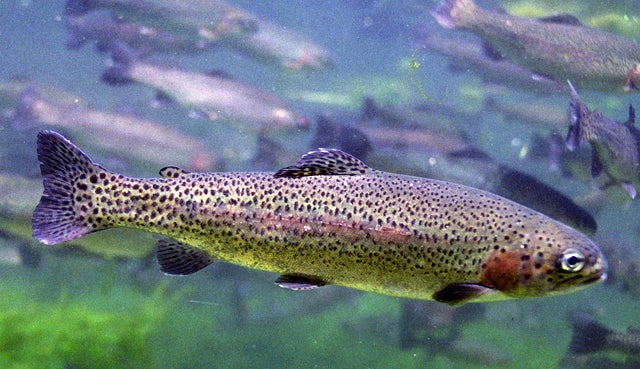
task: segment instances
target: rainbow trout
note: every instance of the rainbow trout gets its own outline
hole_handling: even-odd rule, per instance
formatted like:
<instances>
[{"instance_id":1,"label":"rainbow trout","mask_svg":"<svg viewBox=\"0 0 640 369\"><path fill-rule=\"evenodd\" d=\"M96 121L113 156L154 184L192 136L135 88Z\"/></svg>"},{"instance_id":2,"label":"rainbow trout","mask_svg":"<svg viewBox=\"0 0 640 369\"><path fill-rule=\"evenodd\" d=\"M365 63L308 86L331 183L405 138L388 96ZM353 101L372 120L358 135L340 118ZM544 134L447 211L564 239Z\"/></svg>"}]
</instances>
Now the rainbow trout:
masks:
<instances>
[{"instance_id":1,"label":"rainbow trout","mask_svg":"<svg viewBox=\"0 0 640 369\"><path fill-rule=\"evenodd\" d=\"M640 44L620 36L584 26L573 16L561 15L535 19L514 16L500 11L488 11L477 7L473 0L443 0L439 6L432 14L442 27L466 29L480 36L495 52L528 69L542 76L549 77L558 82L569 80L575 81L579 86L605 91L627 91L640 88Z\"/></svg>"},{"instance_id":2,"label":"rainbow trout","mask_svg":"<svg viewBox=\"0 0 640 369\"><path fill-rule=\"evenodd\" d=\"M605 171L610 180L610 184L620 184L625 192L633 199L637 196L637 185L640 185L640 131L634 127L635 117L635 111L632 105L629 106L629 119L624 123L619 123L605 116L597 110L591 111L579 96L573 85L569 82L571 98L570 102L571 120L566 140L566 146L571 151L576 150L583 141L590 142L592 149L591 173L594 178Z\"/></svg>"},{"instance_id":3,"label":"rainbow trout","mask_svg":"<svg viewBox=\"0 0 640 369\"><path fill-rule=\"evenodd\" d=\"M169 274L188 274L198 271L217 259L244 266L282 274L276 281L280 286L295 290L303 290L331 284L400 297L435 300L451 304L551 295L573 291L606 278L606 261L597 246L584 235L535 211L485 191L446 182L376 171L343 151L323 149L306 154L296 164L273 173L189 173L172 166L160 170L161 178L140 179L109 172L58 133L43 130L38 136L38 153L45 190L33 216L33 236L43 244L55 244L77 238L92 232L115 227L137 228L171 237L158 241L157 256L162 270Z\"/></svg>"}]
</instances>

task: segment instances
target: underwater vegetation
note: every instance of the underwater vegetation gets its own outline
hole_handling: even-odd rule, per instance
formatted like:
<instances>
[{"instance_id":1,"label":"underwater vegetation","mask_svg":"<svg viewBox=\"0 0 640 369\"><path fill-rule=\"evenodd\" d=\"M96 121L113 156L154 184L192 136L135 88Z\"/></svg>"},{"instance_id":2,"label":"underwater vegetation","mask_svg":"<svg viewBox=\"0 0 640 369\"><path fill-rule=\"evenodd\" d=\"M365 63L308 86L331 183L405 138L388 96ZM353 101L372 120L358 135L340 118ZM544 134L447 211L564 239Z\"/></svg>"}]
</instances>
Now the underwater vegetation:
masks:
<instances>
[{"instance_id":1,"label":"underwater vegetation","mask_svg":"<svg viewBox=\"0 0 640 369\"><path fill-rule=\"evenodd\" d=\"M56 301L43 301L33 298L33 291L23 287L19 288L5 283L0 288L0 293L3 297L0 303L0 368L138 368L154 366L154 357L150 348L151 339L156 335L167 312L168 304L162 302L165 297L165 288L159 287L149 296L139 296L134 301L130 300L124 308L110 308L90 303L87 299L77 300L62 292Z\"/></svg>"}]
</instances>

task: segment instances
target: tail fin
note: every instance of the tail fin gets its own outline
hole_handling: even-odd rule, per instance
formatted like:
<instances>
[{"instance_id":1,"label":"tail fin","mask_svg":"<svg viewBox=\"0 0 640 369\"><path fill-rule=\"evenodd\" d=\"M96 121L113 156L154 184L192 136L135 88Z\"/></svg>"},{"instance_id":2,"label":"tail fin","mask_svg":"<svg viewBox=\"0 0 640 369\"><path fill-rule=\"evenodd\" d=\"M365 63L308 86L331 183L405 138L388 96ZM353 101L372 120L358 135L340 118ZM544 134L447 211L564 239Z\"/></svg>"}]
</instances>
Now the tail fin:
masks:
<instances>
[{"instance_id":1,"label":"tail fin","mask_svg":"<svg viewBox=\"0 0 640 369\"><path fill-rule=\"evenodd\" d=\"M58 133L51 131L43 131L38 134L37 145L38 156L44 187L44 192L34 212L32 220L33 234L34 238L45 244L55 244L77 238L94 231L102 229L97 222L91 222L87 216L81 213L81 209L77 203L79 196L83 201L82 192L87 190L87 185L84 180L89 182L91 177L96 178L107 171L97 164L93 163L91 159L72 143Z\"/></svg>"},{"instance_id":2,"label":"tail fin","mask_svg":"<svg viewBox=\"0 0 640 369\"><path fill-rule=\"evenodd\" d=\"M448 29L452 29L464 26L462 17L467 16L476 10L476 6L473 0L443 0L435 10L431 12L432 15L441 26Z\"/></svg>"},{"instance_id":3,"label":"tail fin","mask_svg":"<svg viewBox=\"0 0 640 369\"><path fill-rule=\"evenodd\" d=\"M569 347L569 352L573 354L586 354L599 351L605 348L606 344L606 337L611 331L596 321L591 315L584 313L577 313L572 319L573 335Z\"/></svg>"},{"instance_id":4,"label":"tail fin","mask_svg":"<svg viewBox=\"0 0 640 369\"><path fill-rule=\"evenodd\" d=\"M570 151L574 151L579 147L581 140L581 130L580 126L583 115L583 110L587 108L580 98L577 92L571 82L567 81L570 88L570 106L571 118L567 136L565 143L567 147Z\"/></svg>"}]
</instances>

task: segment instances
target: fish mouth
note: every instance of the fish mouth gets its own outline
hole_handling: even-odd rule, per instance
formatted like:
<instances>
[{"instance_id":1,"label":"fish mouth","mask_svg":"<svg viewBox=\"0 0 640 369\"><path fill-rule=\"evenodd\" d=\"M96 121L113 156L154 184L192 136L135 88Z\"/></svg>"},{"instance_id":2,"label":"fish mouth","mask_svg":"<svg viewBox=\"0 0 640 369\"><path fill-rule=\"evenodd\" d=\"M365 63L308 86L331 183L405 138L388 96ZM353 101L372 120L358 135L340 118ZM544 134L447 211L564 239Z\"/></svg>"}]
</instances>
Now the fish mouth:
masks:
<instances>
[{"instance_id":1,"label":"fish mouth","mask_svg":"<svg viewBox=\"0 0 640 369\"><path fill-rule=\"evenodd\" d=\"M603 272L599 274L582 282L582 284L589 284L607 280L607 273L605 272Z\"/></svg>"},{"instance_id":2,"label":"fish mouth","mask_svg":"<svg viewBox=\"0 0 640 369\"><path fill-rule=\"evenodd\" d=\"M578 275L562 280L555 284L554 289L562 289L567 288L567 284L572 284L576 286L584 286L598 282L606 280L607 275L606 272L602 272L585 279L585 276Z\"/></svg>"}]
</instances>

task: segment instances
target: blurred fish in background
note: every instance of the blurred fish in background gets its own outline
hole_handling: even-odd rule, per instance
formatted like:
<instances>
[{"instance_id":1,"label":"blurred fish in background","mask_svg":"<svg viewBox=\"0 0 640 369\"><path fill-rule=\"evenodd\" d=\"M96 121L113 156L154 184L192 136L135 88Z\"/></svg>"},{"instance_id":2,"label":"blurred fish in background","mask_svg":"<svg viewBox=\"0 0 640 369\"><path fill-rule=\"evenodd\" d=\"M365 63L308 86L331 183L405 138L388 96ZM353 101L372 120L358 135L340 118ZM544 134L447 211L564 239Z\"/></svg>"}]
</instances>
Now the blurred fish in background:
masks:
<instances>
[{"instance_id":1,"label":"blurred fish in background","mask_svg":"<svg viewBox=\"0 0 640 369\"><path fill-rule=\"evenodd\" d=\"M151 0L69 0L65 7L65 16L74 17L86 14L92 10L103 9L114 11L116 17L139 20L143 24L173 33L181 33L197 42L203 41L207 42L219 40L226 37L242 37L257 31L256 19L246 12L222 0L191 0L187 1L159 0L155 1Z\"/></svg>"},{"instance_id":2,"label":"blurred fish in background","mask_svg":"<svg viewBox=\"0 0 640 369\"><path fill-rule=\"evenodd\" d=\"M175 51L198 51L217 46L225 47L239 52L259 61L293 70L305 69L318 70L331 68L335 65L330 52L302 35L252 15L241 9L219 0L174 1L94 0L69 0L66 9L66 19L71 35L72 44L79 44L79 38L94 38L99 42L99 46L111 43L114 38L126 43L129 47L143 50L162 50L173 47ZM86 13L95 9L105 9L116 14ZM118 21L113 20L114 15Z\"/></svg>"},{"instance_id":3,"label":"blurred fish in background","mask_svg":"<svg viewBox=\"0 0 640 369\"><path fill-rule=\"evenodd\" d=\"M136 23L119 17L108 10L98 10L80 15L66 15L65 21L68 32L67 46L72 49L77 49L90 42L94 43L97 50L104 53L109 52L116 43L124 43L143 56L156 53L181 53L190 54L202 52L210 49L216 45L216 41L200 40L188 37L181 34L168 32L162 29Z\"/></svg>"},{"instance_id":4,"label":"blurred fish in background","mask_svg":"<svg viewBox=\"0 0 640 369\"><path fill-rule=\"evenodd\" d=\"M444 354L457 361L479 364L485 366L509 366L512 362L510 355L499 347L495 347L482 342L474 341L464 337L463 329L465 325L471 322L484 319L484 305L468 304L457 308L428 301L410 300L402 300L401 305L399 339L401 349L406 350L414 348L421 348L425 350L431 355Z\"/></svg>"},{"instance_id":5,"label":"blurred fish in background","mask_svg":"<svg viewBox=\"0 0 640 369\"><path fill-rule=\"evenodd\" d=\"M628 327L626 331L619 331L611 329L597 321L595 317L585 312L576 312L571 316L572 335L566 355L562 360L563 367L572 368L637 368L640 364L640 329L636 327ZM624 354L622 356L608 355L612 353Z\"/></svg>"},{"instance_id":6,"label":"blurred fish in background","mask_svg":"<svg viewBox=\"0 0 640 369\"><path fill-rule=\"evenodd\" d=\"M640 298L640 251L635 243L631 243L612 231L607 233L601 233L596 236L595 240L607 257L610 268L610 272L606 284L617 287L623 292L630 295L635 298Z\"/></svg>"},{"instance_id":7,"label":"blurred fish in background","mask_svg":"<svg viewBox=\"0 0 640 369\"><path fill-rule=\"evenodd\" d=\"M578 19L571 15L561 14L535 19L514 16L503 12L486 10L479 7L471 0L443 0L431 14L442 27L449 29L463 29L475 33L483 39L492 50L491 54L499 58L504 57L521 66L543 77L550 78L559 83L570 79L580 87L609 92L617 92L637 90L640 85L640 44L630 39L582 25Z\"/></svg>"},{"instance_id":8,"label":"blurred fish in background","mask_svg":"<svg viewBox=\"0 0 640 369\"><path fill-rule=\"evenodd\" d=\"M332 54L321 46L309 40L302 35L263 20L256 19L257 31L249 36L226 40L221 43L259 61L276 65L292 70L308 69L313 70L321 70L332 69L335 65Z\"/></svg>"},{"instance_id":9,"label":"blurred fish in background","mask_svg":"<svg viewBox=\"0 0 640 369\"><path fill-rule=\"evenodd\" d=\"M640 183L640 131L634 127L635 119L635 111L633 106L629 106L629 116L627 121L623 123L617 122L605 116L599 111L591 111L580 98L577 92L569 81L571 92L571 120L566 141L567 148L572 151L576 150L583 141L590 142L592 149L591 173L594 178L604 172L608 177L610 181L607 185L619 185L633 200L636 196Z\"/></svg>"},{"instance_id":10,"label":"blurred fish in background","mask_svg":"<svg viewBox=\"0 0 640 369\"><path fill-rule=\"evenodd\" d=\"M233 123L242 130L263 132L285 128L305 128L308 124L307 119L294 112L285 101L276 96L238 81L223 73L199 73L177 67L167 67L137 59L121 44L112 50L114 65L103 73L102 80L110 84L119 85L135 82L157 89L197 115L215 122L219 121Z\"/></svg>"},{"instance_id":11,"label":"blurred fish in background","mask_svg":"<svg viewBox=\"0 0 640 369\"><path fill-rule=\"evenodd\" d=\"M486 49L479 43L440 36L424 26L417 29L414 43L416 48L421 51L440 54L449 59L449 69L454 72L470 72L481 78L485 82L505 86L511 89L523 90L540 94L559 93L566 89L565 85L552 79L536 73L505 58L493 58L487 54Z\"/></svg>"},{"instance_id":12,"label":"blurred fish in background","mask_svg":"<svg viewBox=\"0 0 640 369\"><path fill-rule=\"evenodd\" d=\"M94 145L130 159L159 166L168 156L178 165L197 170L210 170L223 167L220 155L212 150L201 140L191 137L158 123L128 114L102 111L75 105L69 106L54 100L48 100L35 88L27 88L22 91L19 104L15 112L14 123L19 128L50 126L64 129L78 137L88 139L87 134L98 135L103 139L94 141Z\"/></svg>"}]
</instances>

